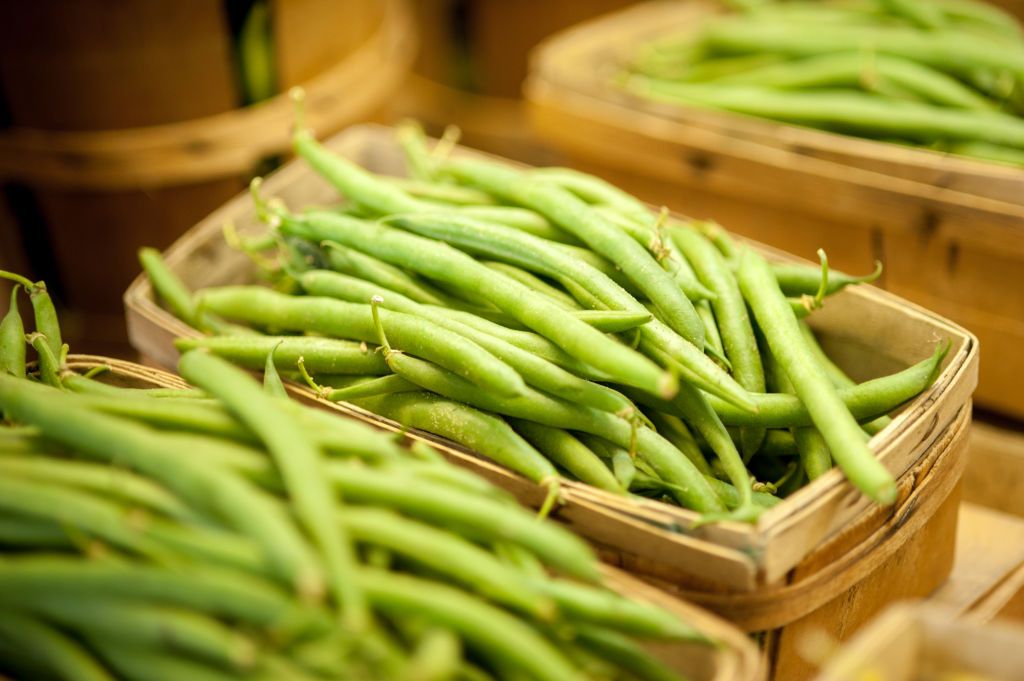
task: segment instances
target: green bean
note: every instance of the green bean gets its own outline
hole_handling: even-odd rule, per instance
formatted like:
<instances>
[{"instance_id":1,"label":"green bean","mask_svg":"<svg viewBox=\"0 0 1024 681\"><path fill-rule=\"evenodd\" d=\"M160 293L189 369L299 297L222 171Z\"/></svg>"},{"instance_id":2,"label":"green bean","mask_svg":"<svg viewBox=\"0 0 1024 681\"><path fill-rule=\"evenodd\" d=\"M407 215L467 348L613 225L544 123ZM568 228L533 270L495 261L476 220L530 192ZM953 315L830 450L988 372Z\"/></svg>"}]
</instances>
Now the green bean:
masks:
<instances>
[{"instance_id":1,"label":"green bean","mask_svg":"<svg viewBox=\"0 0 1024 681\"><path fill-rule=\"evenodd\" d=\"M340 240L351 246L374 251L375 255L384 259L391 259L436 279L445 280L479 292L508 314L551 340L568 353L600 370L619 377L623 382L659 394L671 394L675 390L672 377L646 358L600 333L583 322L561 313L558 307L521 284L494 272L467 255L443 243L409 234L396 229L325 214L307 215L297 218L286 218L281 230L295 230L299 235L318 240ZM392 341L412 353L413 348L396 337ZM389 333L393 333L394 324L389 324Z\"/></svg>"},{"instance_id":2,"label":"green bean","mask_svg":"<svg viewBox=\"0 0 1024 681\"><path fill-rule=\"evenodd\" d=\"M504 398L480 391L463 379L445 370L418 359L398 353L384 354L393 371L433 392L487 410L553 427L592 433L625 448L637 446L640 452L664 478L680 486L679 502L701 511L714 511L722 508L705 481L689 461L653 431L645 428L633 428L626 421L608 413L529 390L520 397Z\"/></svg>"},{"instance_id":3,"label":"green bean","mask_svg":"<svg viewBox=\"0 0 1024 681\"><path fill-rule=\"evenodd\" d=\"M1024 151L999 145L988 144L983 142L960 142L948 145L947 150L951 153L974 158L1017 166L1024 166Z\"/></svg>"},{"instance_id":4,"label":"green bean","mask_svg":"<svg viewBox=\"0 0 1024 681\"><path fill-rule=\"evenodd\" d=\"M786 296L816 295L820 288L822 275L820 267L794 264L784 264L774 263L771 268L780 286ZM850 285L875 282L882 273L882 265L880 261L876 261L875 268L870 274L857 277L833 270L829 270L827 285L824 292L828 295L834 294Z\"/></svg>"},{"instance_id":5,"label":"green bean","mask_svg":"<svg viewBox=\"0 0 1024 681\"><path fill-rule=\"evenodd\" d=\"M579 437L583 444L598 457L608 462L614 477L622 489L629 489L636 474L636 468L629 450L615 445L603 439L583 432Z\"/></svg>"},{"instance_id":6,"label":"green bean","mask_svg":"<svg viewBox=\"0 0 1024 681\"><path fill-rule=\"evenodd\" d=\"M398 376L393 374L389 375L361 380L344 387L327 390L323 393L324 398L332 402L349 401L403 392L418 391L419 387Z\"/></svg>"},{"instance_id":7,"label":"green bean","mask_svg":"<svg viewBox=\"0 0 1024 681\"><path fill-rule=\"evenodd\" d=\"M99 654L118 672L118 677L133 681L178 681L185 678L191 681L233 681L238 675L202 663L175 655L162 654L147 647L126 646L121 641L102 636L88 636L89 646L98 650Z\"/></svg>"},{"instance_id":8,"label":"green bean","mask_svg":"<svg viewBox=\"0 0 1024 681\"><path fill-rule=\"evenodd\" d=\"M885 100L869 94L839 91L805 92L778 91L756 86L726 85L695 85L671 83L630 81L635 92L667 101L680 101L801 124L834 127L843 131L867 135L895 136L925 143L940 140L980 141L1017 148L1024 148L1024 122L1013 116L995 111L967 111L905 101ZM1024 52L1021 65L1024 70Z\"/></svg>"},{"instance_id":9,"label":"green bean","mask_svg":"<svg viewBox=\"0 0 1024 681\"><path fill-rule=\"evenodd\" d=\"M471 207L482 207L496 203L488 193L466 187L450 184L412 179L401 177L381 176L380 179L394 185L415 199L419 199L446 204Z\"/></svg>"},{"instance_id":10,"label":"green bean","mask_svg":"<svg viewBox=\"0 0 1024 681\"><path fill-rule=\"evenodd\" d=\"M795 89L812 87L860 85L869 90L874 89L878 80L889 81L922 97L932 103L966 110L991 111L995 109L994 104L957 80L925 65L894 56L838 52L803 58L795 62L773 65L717 80L716 84L737 84L786 89Z\"/></svg>"},{"instance_id":11,"label":"green bean","mask_svg":"<svg viewBox=\"0 0 1024 681\"><path fill-rule=\"evenodd\" d=\"M59 598L45 591L37 594L31 601L16 600L30 612L52 620L73 630L87 632L90 637L116 638L121 644L194 655L228 668L242 670L254 665L258 652L255 643L213 619L185 609L104 598L82 594L74 599Z\"/></svg>"},{"instance_id":12,"label":"green bean","mask_svg":"<svg viewBox=\"0 0 1024 681\"><path fill-rule=\"evenodd\" d=\"M732 368L732 374L741 386L751 392L763 392L765 388L765 378L752 325L739 287L725 260L710 241L694 230L682 228L671 230L670 237L679 247L696 272L701 282L716 295L710 302L726 354ZM745 429L741 436L741 449L744 456L749 457L758 449L764 436L764 429Z\"/></svg>"},{"instance_id":13,"label":"green bean","mask_svg":"<svg viewBox=\"0 0 1024 681\"><path fill-rule=\"evenodd\" d=\"M21 286L15 283L11 289L9 310L0 321L0 372L6 373L19 378L24 378L26 374L26 346L24 326L18 310L18 293Z\"/></svg>"},{"instance_id":14,"label":"green bean","mask_svg":"<svg viewBox=\"0 0 1024 681\"><path fill-rule=\"evenodd\" d=\"M905 20L909 23L924 29L939 29L948 27L948 21L942 9L930 3L920 3L915 0L878 0L880 6L891 15Z\"/></svg>"},{"instance_id":15,"label":"green bean","mask_svg":"<svg viewBox=\"0 0 1024 681\"><path fill-rule=\"evenodd\" d=\"M712 487L716 492L725 502L728 508L732 510L740 507L741 503L741 496L735 487L724 481L709 476L708 480ZM752 497L753 501L757 506L767 509L776 506L783 500L769 493L755 491Z\"/></svg>"},{"instance_id":16,"label":"green bean","mask_svg":"<svg viewBox=\"0 0 1024 681\"><path fill-rule=\"evenodd\" d=\"M193 388L132 388L109 384L78 374L68 372L61 377L66 388L73 392L94 395L119 396L170 399L201 400L208 397L201 391Z\"/></svg>"},{"instance_id":17,"label":"green bean","mask_svg":"<svg viewBox=\"0 0 1024 681\"><path fill-rule=\"evenodd\" d=\"M448 298L431 287L415 279L397 267L354 249L343 246L334 242L325 242L328 265L335 271L363 279L400 293L419 303L441 305L447 305Z\"/></svg>"},{"instance_id":18,"label":"green bean","mask_svg":"<svg viewBox=\"0 0 1024 681\"><path fill-rule=\"evenodd\" d=\"M494 257L512 254L518 266L526 266L530 263L542 263L546 274L560 280L564 285L572 280L593 295L605 308L639 312L647 309L615 283L592 268L561 251L549 248L544 242L515 231L476 221L458 220L435 220L418 215L397 219L396 223L414 231L461 245L471 244L474 249L486 250L488 255ZM742 405L746 403L746 391L694 346L678 336L666 325L655 319L641 327L641 336L662 349L690 370L693 379L699 382L700 387Z\"/></svg>"},{"instance_id":19,"label":"green bean","mask_svg":"<svg viewBox=\"0 0 1024 681\"><path fill-rule=\"evenodd\" d=\"M24 659L30 659L52 673L56 677L70 681L115 681L114 677L75 640L38 618L15 610L7 610L0 619L0 638L17 650L17 657Z\"/></svg>"},{"instance_id":20,"label":"green bean","mask_svg":"<svg viewBox=\"0 0 1024 681\"><path fill-rule=\"evenodd\" d=\"M187 289L178 277L167 267L158 250L151 248L141 248L138 253L138 258L153 287L156 294L167 306L175 316L195 328L202 330L208 330L206 325L193 300L191 292Z\"/></svg>"},{"instance_id":21,"label":"green bean","mask_svg":"<svg viewBox=\"0 0 1024 681\"><path fill-rule=\"evenodd\" d=\"M724 52L737 53L754 51L772 52L795 56L811 55L839 51L855 51L868 49L881 54L901 57L957 74L976 67L1011 70L1017 74L1024 72L1024 51L1018 45L999 40L999 49L994 49L991 36L972 35L961 31L938 30L925 32L911 28L880 26L817 26L814 31L800 31L782 22L745 20L731 18L712 23L705 28L702 38L710 48Z\"/></svg>"},{"instance_id":22,"label":"green bean","mask_svg":"<svg viewBox=\"0 0 1024 681\"><path fill-rule=\"evenodd\" d=\"M60 360L53 352L49 341L43 333L34 332L25 337L25 341L35 349L38 359L38 369L39 375L43 382L62 391L64 388L59 375L60 371Z\"/></svg>"},{"instance_id":23,"label":"green bean","mask_svg":"<svg viewBox=\"0 0 1024 681\"><path fill-rule=\"evenodd\" d=\"M649 654L628 638L612 631L597 626L579 626L576 630L577 641L587 650L604 660L627 672L630 678L634 678L640 681L683 681L681 677L656 658Z\"/></svg>"},{"instance_id":24,"label":"green bean","mask_svg":"<svg viewBox=\"0 0 1024 681\"><path fill-rule=\"evenodd\" d=\"M360 573L360 583L373 604L386 612L417 613L457 632L473 648L477 648L480 653L521 670L540 681L567 681L584 679L555 647L519 620L456 589L408 576L363 569Z\"/></svg>"},{"instance_id":25,"label":"green bean","mask_svg":"<svg viewBox=\"0 0 1024 681\"><path fill-rule=\"evenodd\" d=\"M611 591L600 588L559 579L544 578L531 580L531 586L552 599L568 618L580 622L602 626L624 633L644 638L699 641L708 642L706 635L662 608L637 600L628 599Z\"/></svg>"},{"instance_id":26,"label":"green bean","mask_svg":"<svg viewBox=\"0 0 1024 681\"><path fill-rule=\"evenodd\" d=\"M801 466L808 480L812 481L832 469L832 459L827 445L821 433L813 426L793 428L793 435ZM792 383L770 353L766 353L766 363L774 391L795 395Z\"/></svg>"},{"instance_id":27,"label":"green bean","mask_svg":"<svg viewBox=\"0 0 1024 681\"><path fill-rule=\"evenodd\" d=\"M374 342L376 338L369 304L355 304L322 297L293 297L260 287L245 286L204 289L199 296L206 307L232 319L290 329L316 332L331 336ZM503 394L516 394L526 388L522 378L510 367L470 340L415 315L386 311L384 315L393 339L409 352L437 362L487 389Z\"/></svg>"},{"instance_id":28,"label":"green bean","mask_svg":"<svg viewBox=\"0 0 1024 681\"><path fill-rule=\"evenodd\" d=\"M738 276L739 284L772 353L791 382L800 402L804 404L815 426L823 436L835 461L854 485L876 502L892 504L896 497L895 480L866 445L854 416L838 394L824 370L808 349L795 316L789 308L767 263L757 254L747 249L741 255Z\"/></svg>"},{"instance_id":29,"label":"green bean","mask_svg":"<svg viewBox=\"0 0 1024 681\"><path fill-rule=\"evenodd\" d=\"M528 584L518 573L496 559L491 553L452 533L420 522L404 518L396 513L377 509L353 508L338 514L338 521L355 540L385 548L455 580L467 587L501 603L540 618L551 618L554 613L554 604L538 591L539 587Z\"/></svg>"},{"instance_id":30,"label":"green bean","mask_svg":"<svg viewBox=\"0 0 1024 681\"><path fill-rule=\"evenodd\" d=\"M196 521L199 516L161 486L147 479L111 466L72 460L59 460L37 457L0 458L0 469L4 474L55 483L111 496L169 517L184 521Z\"/></svg>"},{"instance_id":31,"label":"green bean","mask_svg":"<svg viewBox=\"0 0 1024 681\"><path fill-rule=\"evenodd\" d=\"M472 450L538 483L557 478L557 472L546 459L511 429L501 418L448 399L421 392L404 392L355 400L355 404L405 425L447 438Z\"/></svg>"},{"instance_id":32,"label":"green bean","mask_svg":"<svg viewBox=\"0 0 1024 681\"><path fill-rule=\"evenodd\" d=\"M686 424L676 416L660 412L650 412L649 416L657 431L661 435L686 456L705 477L711 475L711 468Z\"/></svg>"},{"instance_id":33,"label":"green bean","mask_svg":"<svg viewBox=\"0 0 1024 681\"><path fill-rule=\"evenodd\" d=\"M459 533L492 541L499 540L514 542L533 552L547 564L571 576L588 581L595 581L598 577L594 555L586 544L562 527L551 523L538 523L535 516L523 508L474 494L455 494L451 488L423 481L417 485L399 486L393 484L394 477L386 472L340 462L329 463L329 476L339 491L352 502L392 508L404 514L430 522L459 528Z\"/></svg>"},{"instance_id":34,"label":"green bean","mask_svg":"<svg viewBox=\"0 0 1024 681\"><path fill-rule=\"evenodd\" d=\"M637 222L612 209L598 206L597 211L609 219L650 252L666 271L672 274L676 282L689 300L695 302L710 299L715 295L701 284L672 241L662 237L660 224L656 223L654 217L648 212L642 222Z\"/></svg>"},{"instance_id":35,"label":"green bean","mask_svg":"<svg viewBox=\"0 0 1024 681\"><path fill-rule=\"evenodd\" d=\"M66 530L58 523L37 517L12 513L6 513L0 520L0 545L12 546L20 549L25 548L31 548L35 550L48 549L59 549L66 550L76 548L74 544Z\"/></svg>"},{"instance_id":36,"label":"green bean","mask_svg":"<svg viewBox=\"0 0 1024 681\"><path fill-rule=\"evenodd\" d=\"M501 272L549 298L553 302L566 310L579 310L579 306L575 300L563 291L549 284L533 274L516 266L501 262L492 261L483 263L494 270Z\"/></svg>"},{"instance_id":37,"label":"green bean","mask_svg":"<svg viewBox=\"0 0 1024 681\"><path fill-rule=\"evenodd\" d=\"M363 209L379 214L388 214L415 211L430 204L413 198L394 184L378 178L349 160L330 152L316 141L311 130L305 128L301 121L297 121L292 138L293 147L297 155L301 157L344 196ZM293 88L290 94L298 104L305 96L300 89Z\"/></svg>"},{"instance_id":38,"label":"green bean","mask_svg":"<svg viewBox=\"0 0 1024 681\"><path fill-rule=\"evenodd\" d=\"M1020 40L1022 30L1017 18L999 7L986 3L969 0L937 0L935 4L938 4L949 17L959 22L970 23L1010 38Z\"/></svg>"},{"instance_id":39,"label":"green bean","mask_svg":"<svg viewBox=\"0 0 1024 681\"><path fill-rule=\"evenodd\" d=\"M856 385L824 352L810 327L805 323L801 323L801 330L809 348L825 369L830 379L837 388L850 388ZM875 434L891 423L892 419L888 415L883 415L863 425L864 429L870 434Z\"/></svg>"},{"instance_id":40,"label":"green bean","mask_svg":"<svg viewBox=\"0 0 1024 681\"><path fill-rule=\"evenodd\" d=\"M645 249L570 192L545 182L531 179L526 173L492 163L467 160L451 160L444 164L444 170L471 185L480 187L491 193L509 198L533 209L576 236L594 250L620 267L637 287L641 289L663 314L671 328L699 349L703 349L703 328L692 305L672 279Z\"/></svg>"},{"instance_id":41,"label":"green bean","mask_svg":"<svg viewBox=\"0 0 1024 681\"><path fill-rule=\"evenodd\" d=\"M607 491L621 494L625 491L623 487L603 462L576 437L564 430L543 425L520 419L514 419L512 425L519 433L550 460L579 480L585 483Z\"/></svg>"},{"instance_id":42,"label":"green bean","mask_svg":"<svg viewBox=\"0 0 1024 681\"><path fill-rule=\"evenodd\" d=\"M580 241L560 228L554 226L545 218L532 210L511 206L481 206L477 207L467 206L459 209L455 214L460 216L483 220L496 223L522 231L553 242L574 246L580 246Z\"/></svg>"},{"instance_id":43,"label":"green bean","mask_svg":"<svg viewBox=\"0 0 1024 681\"><path fill-rule=\"evenodd\" d=\"M11 418L40 427L49 439L73 448L77 452L104 461L116 461L137 469L165 486L185 502L211 511L259 543L279 575L290 581L304 597L315 597L322 589L319 566L303 540L291 525L263 500L260 494L247 483L216 467L200 466L181 456L183 450L196 457L210 456L213 461L221 452L233 450L198 437L159 434L137 424L84 409L77 405L73 396L17 379L0 376L0 406Z\"/></svg>"},{"instance_id":44,"label":"green bean","mask_svg":"<svg viewBox=\"0 0 1024 681\"><path fill-rule=\"evenodd\" d=\"M333 374L382 375L388 373L387 366L374 347L359 342L311 336L214 336L197 338L179 338L174 341L176 349L183 353L196 348L203 348L244 368L256 370L262 368L272 348L275 365L279 370L294 370L300 357L304 360L306 369L313 374Z\"/></svg>"},{"instance_id":45,"label":"green bean","mask_svg":"<svg viewBox=\"0 0 1024 681\"><path fill-rule=\"evenodd\" d=\"M424 631L417 641L409 662L409 676L403 681L448 681L455 678L459 668L462 653L460 640L451 630L435 627Z\"/></svg>"},{"instance_id":46,"label":"green bean","mask_svg":"<svg viewBox=\"0 0 1024 681\"><path fill-rule=\"evenodd\" d=\"M423 181L434 180L437 174L435 162L426 146L424 131L418 122L410 120L403 120L396 127L396 138L405 156L409 173L413 178Z\"/></svg>"},{"instance_id":47,"label":"green bean","mask_svg":"<svg viewBox=\"0 0 1024 681\"><path fill-rule=\"evenodd\" d=\"M193 563L186 572L178 568L114 561L83 561L77 557L46 555L26 555L0 559L0 599L33 601L39 595L61 600L77 600L90 597L114 601L137 601L159 604L192 610L213 616L239 620L252 625L274 629L290 628L299 631L332 626L329 616L326 612L296 604L285 592L269 581L242 572Z\"/></svg>"},{"instance_id":48,"label":"green bean","mask_svg":"<svg viewBox=\"0 0 1024 681\"><path fill-rule=\"evenodd\" d=\"M182 356L178 365L179 372L186 380L219 399L233 415L255 433L265 445L281 474L288 495L294 505L296 516L323 552L334 596L341 608L346 624L354 630L360 630L368 624L369 617L364 598L354 578L356 558L347 536L332 525L331 516L340 501L331 491L324 472L321 452L314 441L286 411L280 410L278 400L254 389L257 385L244 371L223 360L200 350L193 350Z\"/></svg>"}]
</instances>

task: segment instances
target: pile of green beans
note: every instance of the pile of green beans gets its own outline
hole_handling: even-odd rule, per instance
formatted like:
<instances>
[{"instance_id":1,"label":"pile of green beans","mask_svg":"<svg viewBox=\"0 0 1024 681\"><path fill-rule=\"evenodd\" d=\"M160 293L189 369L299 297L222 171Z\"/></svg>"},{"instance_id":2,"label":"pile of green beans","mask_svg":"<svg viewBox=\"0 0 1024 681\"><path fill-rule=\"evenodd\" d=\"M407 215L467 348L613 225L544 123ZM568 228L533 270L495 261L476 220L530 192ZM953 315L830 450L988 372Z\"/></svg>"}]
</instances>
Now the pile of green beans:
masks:
<instances>
[{"instance_id":1,"label":"pile of green beans","mask_svg":"<svg viewBox=\"0 0 1024 681\"><path fill-rule=\"evenodd\" d=\"M252 255L271 284L209 287L190 295L152 251L142 258L159 298L175 313L214 335L177 340L181 352L202 348L251 370L261 370L269 353L278 372L305 381L323 399L350 402L403 424L450 439L550 489L548 503L555 503L561 477L577 480L614 494L649 497L699 511L707 522L721 517L752 521L788 493L831 469L833 460L854 483L879 503L892 502L894 484L865 443L867 428L876 433L888 414L930 386L943 353L923 351L920 365L858 386L827 360L802 321L831 295L879 276L856 277L806 265L768 265L767 280L745 285L746 261L756 259L714 226L655 215L641 202L596 177L560 168L518 170L496 162L438 156L415 123L398 128L412 181L376 175L321 147L299 122L295 139L296 152L336 188L344 200L334 207L285 206L252 183L256 213L269 227L266 234L232 242ZM768 385L765 366L774 355L792 380L792 391ZM248 335L222 330L240 324ZM814 444L816 457L799 451Z\"/></svg>"},{"instance_id":2,"label":"pile of green beans","mask_svg":"<svg viewBox=\"0 0 1024 681\"><path fill-rule=\"evenodd\" d=\"M641 646L646 641L712 644L699 630L658 606L606 589L591 549L563 526L539 518L479 477L449 464L435 450L289 399L274 364L294 350L276 342L266 351L264 385L209 350L191 350L180 357L179 372L196 387L183 390L114 387L98 375L78 375L61 363L47 374L41 360L26 372L27 343L15 298L0 327L0 592L0 677L84 681L373 680L673 680L681 677ZM463 425L478 437L495 424L482 421ZM423 408L426 399L395 407Z\"/></svg>"},{"instance_id":3,"label":"pile of green beans","mask_svg":"<svg viewBox=\"0 0 1024 681\"><path fill-rule=\"evenodd\" d=\"M824 2L768 0L754 3L730 3L739 11L714 15L686 34L673 32L638 47L615 84L651 100L691 106L709 107L857 136L917 146L1014 165L1024 165L1024 33L1015 18L979 0L831 0Z\"/></svg>"}]
</instances>

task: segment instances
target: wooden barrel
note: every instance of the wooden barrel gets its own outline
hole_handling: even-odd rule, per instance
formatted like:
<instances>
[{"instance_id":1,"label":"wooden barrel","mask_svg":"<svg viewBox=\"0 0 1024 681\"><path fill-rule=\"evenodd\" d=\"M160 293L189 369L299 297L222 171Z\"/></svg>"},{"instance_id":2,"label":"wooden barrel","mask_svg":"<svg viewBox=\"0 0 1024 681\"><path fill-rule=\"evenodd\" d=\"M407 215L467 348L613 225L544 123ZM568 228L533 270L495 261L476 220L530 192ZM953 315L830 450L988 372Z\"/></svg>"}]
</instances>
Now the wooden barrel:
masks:
<instances>
[{"instance_id":1,"label":"wooden barrel","mask_svg":"<svg viewBox=\"0 0 1024 681\"><path fill-rule=\"evenodd\" d=\"M115 350L124 340L120 295L137 270L136 251L141 245L166 246L201 217L241 190L248 178L287 151L293 108L283 91L296 84L307 89L307 119L322 134L375 116L402 81L415 53L415 33L405 0L269 0L269 35L278 95L244 107L234 35L239 19L227 11L233 4L194 0L165 0L120 4L114 12L80 0L43 0L31 3L5 3L0 9L0 78L10 126L0 132L0 180L15 188L12 208L39 276L49 276L78 347L87 350ZM18 237L8 227L0 241L3 250Z\"/></svg>"}]
</instances>

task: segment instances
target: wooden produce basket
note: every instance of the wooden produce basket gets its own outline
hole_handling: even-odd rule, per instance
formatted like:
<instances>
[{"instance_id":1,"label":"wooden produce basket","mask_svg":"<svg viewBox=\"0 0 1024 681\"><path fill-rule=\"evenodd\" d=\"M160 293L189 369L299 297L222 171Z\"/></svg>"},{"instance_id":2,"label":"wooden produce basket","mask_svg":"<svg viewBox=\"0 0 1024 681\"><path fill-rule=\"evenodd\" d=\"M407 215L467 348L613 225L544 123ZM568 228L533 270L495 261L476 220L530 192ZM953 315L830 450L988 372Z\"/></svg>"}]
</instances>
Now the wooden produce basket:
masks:
<instances>
[{"instance_id":1,"label":"wooden produce basket","mask_svg":"<svg viewBox=\"0 0 1024 681\"><path fill-rule=\"evenodd\" d=\"M833 358L859 380L892 372L922 359L939 338L953 342L937 382L908 406L872 441L875 452L899 481L899 500L893 507L875 507L835 469L762 516L756 525L728 522L689 529L698 516L694 512L654 501L630 500L574 482L564 483L565 503L558 516L602 548L607 559L711 608L748 631L770 631L768 650L781 670L799 662L789 638L782 633L802 622L809 628L824 625L841 637L892 598L927 595L946 577L952 562L959 480L964 466L965 429L970 420L970 396L977 378L977 341L971 334L931 313L872 287L858 287L844 292L809 318ZM221 234L222 224L230 219L242 233L259 230L249 196L240 196L201 222L165 253L167 263L191 288L255 281L252 261L227 246ZM168 367L177 362L174 337L199 334L158 306L146 276L140 276L125 293L130 338L137 349L152 361ZM391 129L359 125L326 142L328 147L377 172L403 173L405 163ZM293 162L265 181L265 195L279 197L292 206L328 203L337 195L305 165ZM544 489L457 446L444 448L451 458L488 476L529 504L540 505ZM346 409L397 430L399 426L349 405ZM787 258L779 251L754 245L774 259Z\"/></svg>"},{"instance_id":2,"label":"wooden produce basket","mask_svg":"<svg viewBox=\"0 0 1024 681\"><path fill-rule=\"evenodd\" d=\"M957 616L983 622L997 619L1024 621L1024 518L1011 515L970 503L964 503L960 506L956 552L952 573L947 581L928 598L929 602L945 607Z\"/></svg>"},{"instance_id":3,"label":"wooden produce basket","mask_svg":"<svg viewBox=\"0 0 1024 681\"><path fill-rule=\"evenodd\" d=\"M1024 627L1000 623L986 624L954 619L953 614L944 608L925 604L902 604L890 609L866 628L825 666L815 681L941 681L959 679L984 679L988 681L1024 681Z\"/></svg>"},{"instance_id":4,"label":"wooden produce basket","mask_svg":"<svg viewBox=\"0 0 1024 681\"><path fill-rule=\"evenodd\" d=\"M709 638L718 642L719 646L708 646L685 642L651 643L647 647L675 671L691 681L761 681L763 676L756 647L749 637L719 618L693 605L672 597L613 567L605 565L602 569L605 585L623 595L657 605L689 623ZM111 369L99 374L94 378L108 384L133 388L183 388L189 386L182 378L162 370L126 361L91 355L70 355L66 365L72 371L83 373L102 365ZM330 405L311 398L309 392L291 383L288 388L294 398L315 403L342 418L353 418L353 413L343 405Z\"/></svg>"},{"instance_id":5,"label":"wooden produce basket","mask_svg":"<svg viewBox=\"0 0 1024 681\"><path fill-rule=\"evenodd\" d=\"M641 42L666 34L681 33L722 8L709 0L646 3L581 24L546 41L533 54L531 73L525 87L537 133L568 154L574 164L597 172L646 200L697 217L713 217L738 232L811 259L817 247L824 247L837 268L868 272L877 258L886 268L879 285L969 327L987 348L977 393L978 404L1020 417L1024 415L1024 400L1018 399L1018 377L1024 375L1024 355L1018 351L1024 341L1024 169L824 132L726 112L657 103L617 90L609 81Z\"/></svg>"},{"instance_id":6,"label":"wooden produce basket","mask_svg":"<svg viewBox=\"0 0 1024 681\"><path fill-rule=\"evenodd\" d=\"M36 260L48 261L45 275L60 302L70 309L63 315L72 341L81 338L99 348L125 343L119 296L137 270L136 249L143 244L166 246L206 214L240 191L258 166L290 150L288 128L295 114L284 91L295 84L306 88L309 123L326 135L354 122L372 119L399 87L415 54L415 33L407 0L268 0L278 96L243 107L228 4L201 0L150 0L117 8L63 0L45 0L35 3L6 3L0 10L0 89L8 114L7 127L0 129L0 182L21 187L16 214L22 233L35 233Z\"/></svg>"}]
</instances>

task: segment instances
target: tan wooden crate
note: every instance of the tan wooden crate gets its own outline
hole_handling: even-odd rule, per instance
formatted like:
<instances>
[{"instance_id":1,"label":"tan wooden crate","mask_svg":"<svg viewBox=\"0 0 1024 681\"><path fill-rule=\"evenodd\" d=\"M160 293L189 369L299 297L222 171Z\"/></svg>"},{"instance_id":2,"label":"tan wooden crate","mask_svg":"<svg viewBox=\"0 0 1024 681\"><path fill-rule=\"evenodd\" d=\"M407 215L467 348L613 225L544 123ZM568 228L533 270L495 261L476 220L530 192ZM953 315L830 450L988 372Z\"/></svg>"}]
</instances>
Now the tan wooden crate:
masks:
<instances>
[{"instance_id":1,"label":"tan wooden crate","mask_svg":"<svg viewBox=\"0 0 1024 681\"><path fill-rule=\"evenodd\" d=\"M721 7L707 0L646 3L581 24L548 40L534 52L526 93L536 131L578 161L603 175L634 176L624 186L643 198L701 218L728 214L730 228L805 256L824 246L838 267L867 270L876 258L887 266L880 285L968 326L987 348L976 399L986 406L1022 417L1024 401L1018 398L1014 377L1024 375L1024 355L1017 350L1024 341L1024 170L923 150L907 148L728 113L652 102L619 91L610 85L609 78L640 41L669 32L681 32Z\"/></svg>"},{"instance_id":2,"label":"tan wooden crate","mask_svg":"<svg viewBox=\"0 0 1024 681\"><path fill-rule=\"evenodd\" d=\"M972 425L970 436L970 454L967 468L964 475L964 500L1018 516L1024 516L1024 428L1019 424L1006 423L998 425L976 420Z\"/></svg>"},{"instance_id":3,"label":"tan wooden crate","mask_svg":"<svg viewBox=\"0 0 1024 681\"><path fill-rule=\"evenodd\" d=\"M976 622L955 619L954 614L945 608L928 604L901 604L890 609L867 627L826 664L815 681L939 681L943 679L968 678L995 681L1024 681L1024 627L1002 623L983 624Z\"/></svg>"},{"instance_id":4,"label":"tan wooden crate","mask_svg":"<svg viewBox=\"0 0 1024 681\"><path fill-rule=\"evenodd\" d=\"M983 622L998 619L1024 621L1024 518L1011 515L970 503L964 503L960 506L956 552L952 572L947 581L927 598L929 602L946 607L957 616Z\"/></svg>"},{"instance_id":5,"label":"tan wooden crate","mask_svg":"<svg viewBox=\"0 0 1024 681\"><path fill-rule=\"evenodd\" d=\"M763 676L756 647L748 637L721 619L684 601L674 598L611 566L602 565L603 580L608 587L623 595L660 606L692 625L699 631L721 644L715 647L683 642L661 643L649 643L648 648L674 670L692 681L760 681ZM70 355L66 367L81 374L102 365L111 368L95 377L108 384L124 387L144 387L185 388L188 384L179 377L159 369L125 361L98 356L82 355ZM341 418L353 418L348 410L313 400L307 391L296 385L290 383L287 387L294 398L315 403Z\"/></svg>"},{"instance_id":6,"label":"tan wooden crate","mask_svg":"<svg viewBox=\"0 0 1024 681\"><path fill-rule=\"evenodd\" d=\"M893 590L865 592L864 613L874 612L887 600L923 588L922 596L939 584L948 572L952 556L957 486L963 466L963 431L970 418L970 395L976 380L977 342L968 332L874 287L849 290L810 318L832 355L859 379L884 374L921 359L932 343L944 337L954 344L936 384L904 409L873 442L876 453L900 482L900 501L890 508L875 507L848 484L839 471L832 471L765 515L756 525L727 522L690 529L696 513L654 501L630 501L571 481L565 484L566 503L557 513L577 531L608 550L607 554L631 571L670 582L751 631L773 629L820 610L844 590L883 577L885 562L913 557L921 574L915 580L892 580ZM253 264L244 256L227 247L219 231L227 219L243 232L258 229L249 197L241 196L207 218L166 252L166 263L193 288L254 280ZM138 351L161 365L172 366L178 356L171 343L176 336L197 334L157 305L147 279L139 277L125 294L130 334ZM374 126L359 126L330 140L327 146L375 171L400 173L404 165L391 130ZM331 201L334 192L303 165L292 163L267 180L264 190L294 206ZM447 446L448 456L490 477L528 503L538 505L545 494L539 487L456 446ZM351 406L343 407L393 430L399 426ZM780 252L757 245L774 258L785 258Z\"/></svg>"}]
</instances>

